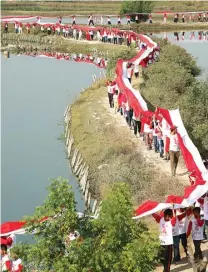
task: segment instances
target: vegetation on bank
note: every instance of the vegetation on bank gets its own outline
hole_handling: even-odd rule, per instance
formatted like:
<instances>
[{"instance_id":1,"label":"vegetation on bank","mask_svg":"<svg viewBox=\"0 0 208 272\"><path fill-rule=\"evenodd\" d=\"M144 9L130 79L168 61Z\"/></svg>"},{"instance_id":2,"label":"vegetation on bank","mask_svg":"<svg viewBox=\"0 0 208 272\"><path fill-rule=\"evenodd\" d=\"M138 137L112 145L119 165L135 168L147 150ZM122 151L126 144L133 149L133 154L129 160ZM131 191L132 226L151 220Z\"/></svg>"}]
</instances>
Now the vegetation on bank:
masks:
<instances>
[{"instance_id":1,"label":"vegetation on bank","mask_svg":"<svg viewBox=\"0 0 208 272\"><path fill-rule=\"evenodd\" d=\"M160 56L159 60L144 70L144 83L142 87L142 95L153 105L171 109L180 108L182 119L190 137L198 148L202 156L207 157L208 153L208 125L207 121L208 117L208 80L200 80L196 77L200 74L200 70L196 63L196 60L184 49L176 45L167 42L163 40L160 44L160 40L158 38L157 40L161 46Z\"/></svg>"},{"instance_id":2,"label":"vegetation on bank","mask_svg":"<svg viewBox=\"0 0 208 272\"><path fill-rule=\"evenodd\" d=\"M36 208L33 216L27 218L28 226L28 233L35 231L34 237L36 244L19 244L12 249L13 252L17 252L24 262L26 272L34 271L43 272L55 271L62 272L68 271L75 272L108 272L112 271L117 272L148 272L153 271L154 267L158 260L159 242L155 235L149 232L147 225L141 221L138 222L132 219L134 212L131 200L131 195L128 184L123 183L119 183L112 185L104 201L103 201L101 210L97 219L93 219L89 217L78 218L76 211L74 195L71 188L66 180L60 178L52 181L48 189L48 195L43 205ZM78 231L80 235L77 240L69 241L69 234L75 230ZM44 216L50 216L49 220L39 222Z\"/></svg>"},{"instance_id":3,"label":"vegetation on bank","mask_svg":"<svg viewBox=\"0 0 208 272\"><path fill-rule=\"evenodd\" d=\"M52 15L56 16L65 15L72 15L76 14L83 15L89 15L90 13L97 14L111 14L118 15L121 9L122 1L59 1L2 1L1 3L2 15L12 14L13 15L21 15L23 14L28 15L28 13L38 15ZM208 10L208 3L205 1L153 1L152 12L175 11L199 11Z\"/></svg>"}]
</instances>

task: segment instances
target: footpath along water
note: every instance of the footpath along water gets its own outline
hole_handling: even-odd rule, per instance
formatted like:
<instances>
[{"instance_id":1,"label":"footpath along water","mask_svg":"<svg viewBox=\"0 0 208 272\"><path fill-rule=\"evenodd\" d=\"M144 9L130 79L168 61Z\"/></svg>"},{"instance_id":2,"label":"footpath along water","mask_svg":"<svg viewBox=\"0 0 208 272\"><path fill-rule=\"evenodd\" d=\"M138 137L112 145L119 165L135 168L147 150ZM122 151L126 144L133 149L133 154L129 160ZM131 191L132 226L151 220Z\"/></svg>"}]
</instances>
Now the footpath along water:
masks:
<instances>
[{"instance_id":1,"label":"footpath along water","mask_svg":"<svg viewBox=\"0 0 208 272\"><path fill-rule=\"evenodd\" d=\"M188 51L193 57L197 59L197 62L199 66L202 70L202 75L201 73L200 78L204 78L208 77L208 53L207 55L208 47L208 31L189 31L185 32L181 31L182 32L166 32L154 34L151 34L154 36L166 39L172 43L173 43L182 47Z\"/></svg>"},{"instance_id":2,"label":"footpath along water","mask_svg":"<svg viewBox=\"0 0 208 272\"><path fill-rule=\"evenodd\" d=\"M69 180L75 194L78 210L82 211L84 206L84 202L77 186L77 182L70 169L68 160L66 159L65 146L63 142L58 140L64 130L63 125L58 125L64 121L63 115L67 105L73 102L82 89L88 87L92 82L92 74L99 76L102 70L93 65L88 64L54 60L54 59L33 58L24 56L13 56L9 59L4 59L2 55L2 218L2 222L18 220L24 216L32 214L36 206L41 205L47 194L46 188L49 184L49 178L56 178L60 176Z\"/></svg>"}]
</instances>

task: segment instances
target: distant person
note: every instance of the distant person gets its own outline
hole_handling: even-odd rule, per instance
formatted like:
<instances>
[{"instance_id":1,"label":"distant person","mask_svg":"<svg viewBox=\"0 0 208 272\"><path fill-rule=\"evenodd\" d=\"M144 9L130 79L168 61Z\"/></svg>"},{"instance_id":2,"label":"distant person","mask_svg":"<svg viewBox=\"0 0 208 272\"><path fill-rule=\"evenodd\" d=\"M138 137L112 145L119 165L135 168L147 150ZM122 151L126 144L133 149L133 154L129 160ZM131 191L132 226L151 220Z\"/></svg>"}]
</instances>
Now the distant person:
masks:
<instances>
[{"instance_id":1,"label":"distant person","mask_svg":"<svg viewBox=\"0 0 208 272\"><path fill-rule=\"evenodd\" d=\"M0 267L1 267L0 271L4 272L3 271L11 272L12 270L12 266L11 261L7 253L7 246L5 244L1 244L1 260Z\"/></svg>"},{"instance_id":2,"label":"distant person","mask_svg":"<svg viewBox=\"0 0 208 272\"><path fill-rule=\"evenodd\" d=\"M170 129L170 137L169 135L170 140L169 153L170 156L171 172L174 177L176 175L176 171L180 155L180 151L179 142L177 134L177 128L176 126L172 126Z\"/></svg>"},{"instance_id":3,"label":"distant person","mask_svg":"<svg viewBox=\"0 0 208 272\"><path fill-rule=\"evenodd\" d=\"M178 16L175 12L174 17L174 23L178 23Z\"/></svg>"},{"instance_id":4,"label":"distant person","mask_svg":"<svg viewBox=\"0 0 208 272\"><path fill-rule=\"evenodd\" d=\"M131 24L131 20L129 14L127 17L127 25L130 25Z\"/></svg>"},{"instance_id":5,"label":"distant person","mask_svg":"<svg viewBox=\"0 0 208 272\"><path fill-rule=\"evenodd\" d=\"M185 16L186 15L182 14L182 22L185 23Z\"/></svg>"},{"instance_id":6,"label":"distant person","mask_svg":"<svg viewBox=\"0 0 208 272\"><path fill-rule=\"evenodd\" d=\"M101 14L100 20L100 24L103 25L103 18Z\"/></svg>"},{"instance_id":7,"label":"distant person","mask_svg":"<svg viewBox=\"0 0 208 272\"><path fill-rule=\"evenodd\" d=\"M139 22L139 18L137 14L135 17L135 21L138 25Z\"/></svg>"},{"instance_id":8,"label":"distant person","mask_svg":"<svg viewBox=\"0 0 208 272\"><path fill-rule=\"evenodd\" d=\"M121 23L121 17L119 15L118 18L117 24L120 25Z\"/></svg>"},{"instance_id":9,"label":"distant person","mask_svg":"<svg viewBox=\"0 0 208 272\"><path fill-rule=\"evenodd\" d=\"M133 114L133 118L132 116L133 121L134 135L137 136L135 137L140 136L141 130L141 124L140 117L136 117L134 111Z\"/></svg>"},{"instance_id":10,"label":"distant person","mask_svg":"<svg viewBox=\"0 0 208 272\"><path fill-rule=\"evenodd\" d=\"M4 33L8 33L8 24L9 23L5 22L4 27Z\"/></svg>"},{"instance_id":11,"label":"distant person","mask_svg":"<svg viewBox=\"0 0 208 272\"><path fill-rule=\"evenodd\" d=\"M206 22L207 21L206 14L204 11L203 16L203 21Z\"/></svg>"},{"instance_id":12,"label":"distant person","mask_svg":"<svg viewBox=\"0 0 208 272\"><path fill-rule=\"evenodd\" d=\"M108 94L109 104L110 108L113 108L113 98L114 88L113 83L114 82L110 81L108 83L107 81L107 86Z\"/></svg>"},{"instance_id":13,"label":"distant person","mask_svg":"<svg viewBox=\"0 0 208 272\"><path fill-rule=\"evenodd\" d=\"M62 22L62 17L59 17L59 24L63 23Z\"/></svg>"},{"instance_id":14,"label":"distant person","mask_svg":"<svg viewBox=\"0 0 208 272\"><path fill-rule=\"evenodd\" d=\"M168 14L164 13L164 23L167 23L167 15Z\"/></svg>"},{"instance_id":15,"label":"distant person","mask_svg":"<svg viewBox=\"0 0 208 272\"><path fill-rule=\"evenodd\" d=\"M109 15L107 18L107 21L108 25L111 25L111 19Z\"/></svg>"},{"instance_id":16,"label":"distant person","mask_svg":"<svg viewBox=\"0 0 208 272\"><path fill-rule=\"evenodd\" d=\"M115 90L115 92L113 96L114 110L115 115L118 111L118 90Z\"/></svg>"},{"instance_id":17,"label":"distant person","mask_svg":"<svg viewBox=\"0 0 208 272\"><path fill-rule=\"evenodd\" d=\"M92 14L91 14L88 19L89 24L88 22L89 27L91 25L95 26L94 25L94 23Z\"/></svg>"},{"instance_id":18,"label":"distant person","mask_svg":"<svg viewBox=\"0 0 208 272\"><path fill-rule=\"evenodd\" d=\"M74 16L72 16L72 21L73 19L72 24L72 25L76 25L76 17Z\"/></svg>"},{"instance_id":19,"label":"distant person","mask_svg":"<svg viewBox=\"0 0 208 272\"><path fill-rule=\"evenodd\" d=\"M149 14L149 23L153 23L152 20L152 16L153 15Z\"/></svg>"},{"instance_id":20,"label":"distant person","mask_svg":"<svg viewBox=\"0 0 208 272\"><path fill-rule=\"evenodd\" d=\"M131 79L133 74L132 64L131 63L127 63L127 77L130 83L131 83Z\"/></svg>"},{"instance_id":21,"label":"distant person","mask_svg":"<svg viewBox=\"0 0 208 272\"><path fill-rule=\"evenodd\" d=\"M201 22L201 13L199 13L198 16L198 21Z\"/></svg>"}]
</instances>

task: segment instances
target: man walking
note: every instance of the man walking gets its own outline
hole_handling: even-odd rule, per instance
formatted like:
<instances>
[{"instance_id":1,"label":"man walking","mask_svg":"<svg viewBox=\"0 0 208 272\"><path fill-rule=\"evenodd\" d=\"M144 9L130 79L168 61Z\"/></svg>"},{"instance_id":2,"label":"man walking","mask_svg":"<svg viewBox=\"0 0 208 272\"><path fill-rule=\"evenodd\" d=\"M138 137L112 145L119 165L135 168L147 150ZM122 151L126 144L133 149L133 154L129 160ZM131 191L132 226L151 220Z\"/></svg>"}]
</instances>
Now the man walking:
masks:
<instances>
[{"instance_id":1,"label":"man walking","mask_svg":"<svg viewBox=\"0 0 208 272\"><path fill-rule=\"evenodd\" d=\"M171 172L174 177L176 174L176 170L178 163L178 162L180 155L180 151L178 138L177 133L177 128L178 127L174 126L170 128L170 144L169 151L171 167Z\"/></svg>"}]
</instances>

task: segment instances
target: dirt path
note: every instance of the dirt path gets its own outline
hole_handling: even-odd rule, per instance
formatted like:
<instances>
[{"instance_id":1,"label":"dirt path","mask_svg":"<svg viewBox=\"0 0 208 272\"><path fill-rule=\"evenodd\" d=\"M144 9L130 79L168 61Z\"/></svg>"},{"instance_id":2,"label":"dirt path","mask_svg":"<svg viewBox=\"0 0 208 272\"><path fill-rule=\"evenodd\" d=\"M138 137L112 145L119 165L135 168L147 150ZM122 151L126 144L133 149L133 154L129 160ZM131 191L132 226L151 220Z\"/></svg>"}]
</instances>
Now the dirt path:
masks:
<instances>
[{"instance_id":1,"label":"dirt path","mask_svg":"<svg viewBox=\"0 0 208 272\"><path fill-rule=\"evenodd\" d=\"M133 142L137 143L138 149L149 163L154 165L158 170L163 172L168 175L171 176L170 167L170 163L160 158L158 153L155 153L154 150L149 151L146 147L142 139L143 138L138 138L134 136L133 130L130 130L127 125L124 117L120 115L120 113L114 114L114 109L110 108L109 109L108 99L104 98L102 102L105 109L108 114L111 118L108 117L108 120L112 120L116 126L117 127L125 127L126 130L129 135L129 136ZM177 169L177 179L178 179L185 185L189 185L188 173L182 162L180 160L180 162Z\"/></svg>"}]
</instances>

